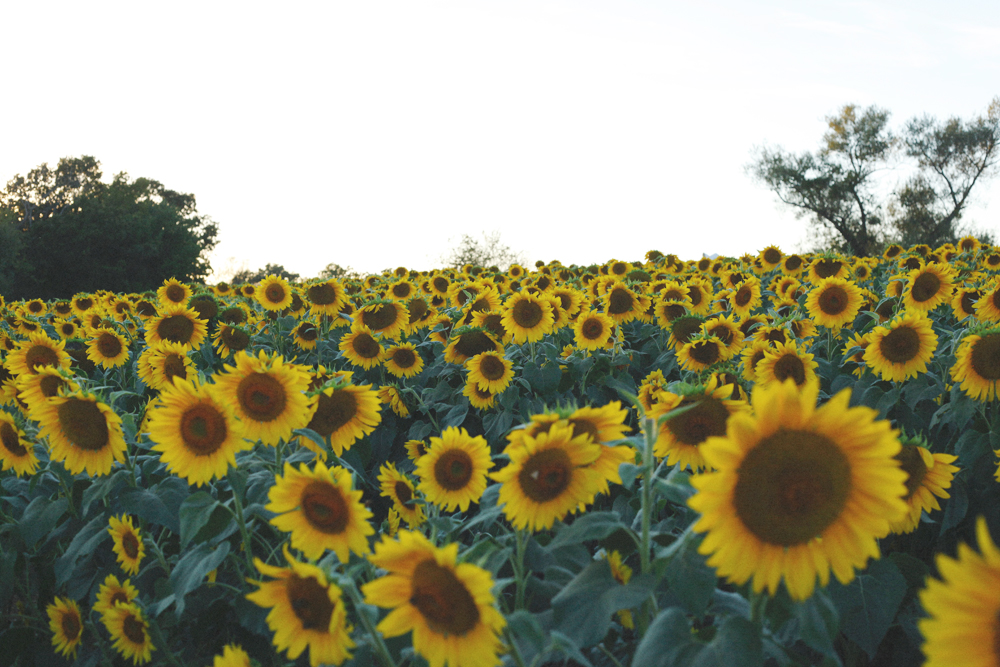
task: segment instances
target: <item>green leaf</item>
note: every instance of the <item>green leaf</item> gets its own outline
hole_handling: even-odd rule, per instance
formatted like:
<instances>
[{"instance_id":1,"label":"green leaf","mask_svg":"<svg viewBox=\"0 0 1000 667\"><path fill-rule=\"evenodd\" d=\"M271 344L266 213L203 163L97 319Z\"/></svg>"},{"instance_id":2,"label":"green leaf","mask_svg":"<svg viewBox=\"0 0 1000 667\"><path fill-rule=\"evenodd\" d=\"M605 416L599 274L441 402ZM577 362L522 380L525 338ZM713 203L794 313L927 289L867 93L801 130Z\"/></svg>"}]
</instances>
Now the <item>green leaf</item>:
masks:
<instances>
[{"instance_id":1,"label":"green leaf","mask_svg":"<svg viewBox=\"0 0 1000 667\"><path fill-rule=\"evenodd\" d=\"M202 542L210 539L221 532L234 518L230 510L206 492L198 491L185 499L180 508L179 514L181 549L186 548L190 542Z\"/></svg>"},{"instance_id":2,"label":"green leaf","mask_svg":"<svg viewBox=\"0 0 1000 667\"><path fill-rule=\"evenodd\" d=\"M536 655L545 649L546 635L535 615L524 610L518 610L508 616L507 621L508 627L514 638L521 643L527 643Z\"/></svg>"},{"instance_id":3,"label":"green leaf","mask_svg":"<svg viewBox=\"0 0 1000 667\"><path fill-rule=\"evenodd\" d=\"M638 646L631 665L646 667L676 667L691 665L699 653L700 645L691 637L691 627L683 610L677 607L671 607L659 613L653 621Z\"/></svg>"},{"instance_id":4,"label":"green leaf","mask_svg":"<svg viewBox=\"0 0 1000 667\"><path fill-rule=\"evenodd\" d=\"M183 555L174 568L170 577L170 581L178 615L182 615L185 605L184 596L197 588L202 584L209 572L217 568L229 553L230 549L229 542L223 542L213 549L206 543L201 543Z\"/></svg>"},{"instance_id":5,"label":"green leaf","mask_svg":"<svg viewBox=\"0 0 1000 667\"><path fill-rule=\"evenodd\" d=\"M956 465L970 471L984 455L990 454L990 446L993 434L983 433L972 428L963 432L954 445L954 451L958 458Z\"/></svg>"},{"instance_id":6,"label":"green leaf","mask_svg":"<svg viewBox=\"0 0 1000 667\"><path fill-rule=\"evenodd\" d=\"M607 561L603 559L592 563L582 571L552 599L551 603L554 613L555 628L566 635L579 647L591 646L601 641L607 633L614 613L619 610L635 607L648 598L655 586L655 580L651 577L636 576L626 585L621 585L614 579Z\"/></svg>"},{"instance_id":7,"label":"green leaf","mask_svg":"<svg viewBox=\"0 0 1000 667\"><path fill-rule=\"evenodd\" d=\"M800 638L810 647L824 654L830 654L834 652L833 642L839 631L839 617L837 609L826 590L822 589L816 589L810 598L794 606L795 617L798 621Z\"/></svg>"},{"instance_id":8,"label":"green leaf","mask_svg":"<svg viewBox=\"0 0 1000 667\"><path fill-rule=\"evenodd\" d=\"M557 630L553 630L549 633L553 641L552 644L553 649L561 653L584 667L593 667L589 660L582 654L573 639L562 633Z\"/></svg>"},{"instance_id":9,"label":"green leaf","mask_svg":"<svg viewBox=\"0 0 1000 667\"><path fill-rule=\"evenodd\" d=\"M714 569L706 564L707 557L696 551L702 540L702 536L689 530L684 535L658 554L657 561L666 560L665 578L671 590L690 614L703 614L708 606L716 589L717 577ZM663 563L658 563L657 572L663 567Z\"/></svg>"},{"instance_id":10,"label":"green leaf","mask_svg":"<svg viewBox=\"0 0 1000 667\"><path fill-rule=\"evenodd\" d=\"M443 418L440 423L442 429L449 427L459 427L465 422L470 406L468 400L464 399L461 402L451 407Z\"/></svg>"},{"instance_id":11,"label":"green leaf","mask_svg":"<svg viewBox=\"0 0 1000 667\"><path fill-rule=\"evenodd\" d=\"M840 629L850 639L859 645L872 660L881 642L893 621L907 590L906 580L891 559L880 559L871 562L866 570L862 572L847 586L835 582L829 586L829 593L839 612L841 620Z\"/></svg>"},{"instance_id":12,"label":"green leaf","mask_svg":"<svg viewBox=\"0 0 1000 667\"><path fill-rule=\"evenodd\" d=\"M108 530L109 525L108 518L103 515L98 515L77 532L64 553L55 561L54 570L57 585L61 585L70 579L81 556L92 554L101 543L112 538Z\"/></svg>"},{"instance_id":13,"label":"green leaf","mask_svg":"<svg viewBox=\"0 0 1000 667\"><path fill-rule=\"evenodd\" d=\"M572 544L579 544L586 541L603 539L617 530L623 528L627 528L620 520L620 515L616 512L594 512L579 517L571 524L562 526L547 548L550 550Z\"/></svg>"},{"instance_id":14,"label":"green leaf","mask_svg":"<svg viewBox=\"0 0 1000 667\"><path fill-rule=\"evenodd\" d=\"M22 538L29 549L33 547L37 541L50 532L65 514L69 505L69 499L64 497L52 500L43 496L38 496L26 507L19 522L19 528Z\"/></svg>"},{"instance_id":15,"label":"green leaf","mask_svg":"<svg viewBox=\"0 0 1000 667\"><path fill-rule=\"evenodd\" d=\"M631 463L621 463L619 467L619 474L622 481L621 486L631 492L636 483L638 475L642 472L642 468Z\"/></svg>"},{"instance_id":16,"label":"green leaf","mask_svg":"<svg viewBox=\"0 0 1000 667\"><path fill-rule=\"evenodd\" d=\"M944 535L948 531L958 525L965 517L968 511L969 501L966 483L963 477L960 475L953 478L952 485L949 489L950 498L944 501L944 515L941 521L940 535Z\"/></svg>"}]
</instances>

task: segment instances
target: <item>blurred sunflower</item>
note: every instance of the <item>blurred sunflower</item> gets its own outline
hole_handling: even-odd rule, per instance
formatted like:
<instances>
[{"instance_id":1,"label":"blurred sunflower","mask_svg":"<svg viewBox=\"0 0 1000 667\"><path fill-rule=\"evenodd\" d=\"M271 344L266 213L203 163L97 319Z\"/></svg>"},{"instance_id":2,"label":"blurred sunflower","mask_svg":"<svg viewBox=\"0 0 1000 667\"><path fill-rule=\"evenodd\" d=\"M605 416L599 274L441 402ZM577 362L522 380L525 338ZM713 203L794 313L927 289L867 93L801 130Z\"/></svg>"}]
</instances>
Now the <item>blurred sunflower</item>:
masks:
<instances>
[{"instance_id":1,"label":"blurred sunflower","mask_svg":"<svg viewBox=\"0 0 1000 667\"><path fill-rule=\"evenodd\" d=\"M994 280L991 284L983 288L983 293L976 302L974 308L976 318L983 322L996 323L1000 323L1000 281Z\"/></svg>"},{"instance_id":2,"label":"blurred sunflower","mask_svg":"<svg viewBox=\"0 0 1000 667\"><path fill-rule=\"evenodd\" d=\"M223 647L222 654L214 656L212 667L252 667L251 658L242 647L236 644L228 644Z\"/></svg>"},{"instance_id":3,"label":"blurred sunflower","mask_svg":"<svg viewBox=\"0 0 1000 667\"><path fill-rule=\"evenodd\" d=\"M392 499L393 507L401 518L405 520L410 528L415 528L425 521L422 505L413 501L416 494L416 488L413 482L404 474L398 471L393 463L389 462L380 466L379 479L381 496Z\"/></svg>"},{"instance_id":4,"label":"blurred sunflower","mask_svg":"<svg viewBox=\"0 0 1000 667\"><path fill-rule=\"evenodd\" d=\"M317 560L328 550L334 551L341 562L347 564L352 551L362 557L369 552L367 537L375 532L369 522L372 514L361 501L362 491L353 489L350 472L338 466L326 467L322 460L317 460L311 472L303 462L297 471L290 463L285 463L283 476L278 476L269 492L269 503L265 508L277 515L269 522L280 530L291 533L291 545L311 560Z\"/></svg>"},{"instance_id":5,"label":"blurred sunflower","mask_svg":"<svg viewBox=\"0 0 1000 667\"><path fill-rule=\"evenodd\" d=\"M767 351L773 348L773 344L764 338L763 340L754 340L748 345L743 348L740 361L742 370L741 373L744 380L748 382L757 382L757 366L764 358Z\"/></svg>"},{"instance_id":6,"label":"blurred sunflower","mask_svg":"<svg viewBox=\"0 0 1000 667\"><path fill-rule=\"evenodd\" d=\"M952 558L942 553L937 555L936 564L942 580L928 576L925 588L920 591L920 603L927 616L918 620L918 627L925 640L920 650L926 658L925 667L985 667L997 665L997 619L1000 615L1000 552L992 541L986 519L981 516L975 520L979 554L963 543L958 546L957 558Z\"/></svg>"},{"instance_id":7,"label":"blurred sunflower","mask_svg":"<svg viewBox=\"0 0 1000 667\"><path fill-rule=\"evenodd\" d=\"M449 427L444 429L440 437L431 437L426 455L418 459L415 471L420 480L418 488L427 500L448 511L459 509L466 512L471 502L478 502L486 486L487 471L495 465L491 460L489 445L482 436L471 437L465 428Z\"/></svg>"},{"instance_id":8,"label":"blurred sunflower","mask_svg":"<svg viewBox=\"0 0 1000 667\"><path fill-rule=\"evenodd\" d=\"M171 387L175 379L185 379L197 377L198 370L188 355L189 347L168 341L148 346L140 355L137 364L137 375L150 387L159 391Z\"/></svg>"},{"instance_id":9,"label":"blurred sunflower","mask_svg":"<svg viewBox=\"0 0 1000 667\"><path fill-rule=\"evenodd\" d=\"M573 427L567 423L557 422L546 431L533 436L525 435L511 442L504 451L511 461L506 467L489 475L493 480L501 483L498 504L503 505L505 515L515 528L535 531L550 528L557 519L561 519L575 510L581 510L592 501L602 484L601 473L589 467L601 456L600 446L587 434L573 435Z\"/></svg>"},{"instance_id":10,"label":"blurred sunflower","mask_svg":"<svg viewBox=\"0 0 1000 667\"><path fill-rule=\"evenodd\" d=\"M371 385L357 386L349 383L349 380L336 380L327 384L314 396L315 407L311 418L306 427L329 439L334 454L339 457L352 446L355 441L373 432L381 421L380 400L377 392L371 389ZM306 446L316 451L307 439ZM326 452L317 452L325 460Z\"/></svg>"},{"instance_id":11,"label":"blurred sunflower","mask_svg":"<svg viewBox=\"0 0 1000 667\"><path fill-rule=\"evenodd\" d=\"M15 348L7 354L4 364L8 372L13 375L31 374L38 373L41 367L50 366L69 370L71 363L70 355L65 351L65 342L61 340L57 341L50 338L43 332L35 332L28 334L27 340L19 342Z\"/></svg>"},{"instance_id":12,"label":"blurred sunflower","mask_svg":"<svg viewBox=\"0 0 1000 667\"><path fill-rule=\"evenodd\" d=\"M24 432L18 425L12 414L0 410L0 470L6 471L13 469L16 476L31 476L36 472L39 462L34 450L34 444L28 440Z\"/></svg>"},{"instance_id":13,"label":"blurred sunflower","mask_svg":"<svg viewBox=\"0 0 1000 667\"><path fill-rule=\"evenodd\" d=\"M287 650L288 659L295 660L308 648L310 667L318 667L323 663L339 665L351 657L350 650L356 646L350 636L352 628L347 622L347 614L340 587L329 580L320 567L295 560L285 545L282 550L289 567L275 567L255 558L254 563L262 575L273 577L272 581L247 580L260 587L245 597L261 607L270 608L266 618L268 626L274 634L273 643L278 650Z\"/></svg>"},{"instance_id":14,"label":"blurred sunflower","mask_svg":"<svg viewBox=\"0 0 1000 667\"><path fill-rule=\"evenodd\" d=\"M815 408L820 386L815 382L801 388L790 381L755 388L752 397L753 412L731 415L726 437L711 437L701 448L706 461L716 471L694 476L691 481L697 492L687 504L702 515L692 526L695 531L706 534L699 548L719 575L740 586L752 578L754 591L775 594L782 578L792 598L801 601L812 595L818 577L821 586L827 585L831 569L841 583L848 584L869 559L881 555L876 540L888 534L890 524L905 515L905 475L895 457L901 446L888 421L876 420L877 412L867 407L849 407L850 390L841 391L820 408Z\"/></svg>"},{"instance_id":15,"label":"blurred sunflower","mask_svg":"<svg viewBox=\"0 0 1000 667\"><path fill-rule=\"evenodd\" d=\"M814 355L799 349L795 341L791 341L787 343L778 343L764 350L764 357L755 365L756 375L756 382L762 386L774 383L781 383L787 380L792 380L798 387L803 387L817 379L816 370L819 364L814 359Z\"/></svg>"},{"instance_id":16,"label":"blurred sunflower","mask_svg":"<svg viewBox=\"0 0 1000 667\"><path fill-rule=\"evenodd\" d=\"M976 312L975 307L978 300L983 296L983 292L977 287L972 287L965 286L956 288L950 303L955 320L961 321L970 316L974 316Z\"/></svg>"},{"instance_id":17,"label":"blurred sunflower","mask_svg":"<svg viewBox=\"0 0 1000 667\"><path fill-rule=\"evenodd\" d=\"M853 322L859 311L863 302L861 290L851 281L838 277L830 277L817 281L806 297L805 307L815 324L836 331Z\"/></svg>"},{"instance_id":18,"label":"blurred sunflower","mask_svg":"<svg viewBox=\"0 0 1000 667\"><path fill-rule=\"evenodd\" d=\"M307 320L302 320L292 329L291 334L296 345L303 350L311 350L316 348L320 335L320 329L314 322Z\"/></svg>"},{"instance_id":19,"label":"blurred sunflower","mask_svg":"<svg viewBox=\"0 0 1000 667\"><path fill-rule=\"evenodd\" d=\"M966 334L955 352L955 362L951 368L950 373L953 380L961 383L962 390L972 398L985 402L994 400L1000 393L997 388L1000 383L1000 327L992 327L988 329Z\"/></svg>"},{"instance_id":20,"label":"blurred sunflower","mask_svg":"<svg viewBox=\"0 0 1000 667\"><path fill-rule=\"evenodd\" d=\"M102 327L93 331L90 339L87 343L87 355L90 360L105 369L115 368L124 365L129 359L129 345L127 340L120 334L109 328Z\"/></svg>"},{"instance_id":21,"label":"blurred sunflower","mask_svg":"<svg viewBox=\"0 0 1000 667\"><path fill-rule=\"evenodd\" d=\"M381 402L388 405L397 416L405 418L410 415L409 410L397 386L391 384L382 386L378 389L377 393Z\"/></svg>"},{"instance_id":22,"label":"blurred sunflower","mask_svg":"<svg viewBox=\"0 0 1000 667\"><path fill-rule=\"evenodd\" d=\"M475 382L478 388L483 391L488 391L493 394L498 394L504 391L510 384L513 378L513 363L501 353L493 351L487 351L476 355L468 359L465 363L468 373L468 382Z\"/></svg>"},{"instance_id":23,"label":"blurred sunflower","mask_svg":"<svg viewBox=\"0 0 1000 667\"><path fill-rule=\"evenodd\" d=\"M932 327L931 321L921 311L910 311L898 316L885 325L877 327L868 334L869 344L865 350L864 360L867 365L884 380L901 381L918 375L925 372L937 346L938 338Z\"/></svg>"},{"instance_id":24,"label":"blurred sunflower","mask_svg":"<svg viewBox=\"0 0 1000 667\"><path fill-rule=\"evenodd\" d=\"M950 498L946 489L950 488L954 476L960 469L952 464L958 457L942 453L933 453L918 444L904 442L903 446L895 458L907 474L906 487L907 493L903 500L907 503L907 513L902 520L892 523L891 532L903 534L913 532L920 522L922 512L941 509L937 498Z\"/></svg>"},{"instance_id":25,"label":"blurred sunflower","mask_svg":"<svg viewBox=\"0 0 1000 667\"><path fill-rule=\"evenodd\" d=\"M404 446L407 452L407 456L415 463L420 457L427 453L427 444L422 440L412 439L405 442Z\"/></svg>"},{"instance_id":26,"label":"blurred sunflower","mask_svg":"<svg viewBox=\"0 0 1000 667\"><path fill-rule=\"evenodd\" d=\"M67 340L79 337L80 333L80 327L72 320L57 319L54 323L54 327L57 333L62 340Z\"/></svg>"},{"instance_id":27,"label":"blurred sunflower","mask_svg":"<svg viewBox=\"0 0 1000 667\"><path fill-rule=\"evenodd\" d=\"M187 480L189 484L201 486L226 475L230 466L236 467L235 453L251 448L252 443L244 440L244 425L235 418L232 407L214 385L202 385L178 377L172 386L165 388L160 397L159 406L150 413L147 429L150 440L155 443L152 449L160 453L160 460L167 465L168 471Z\"/></svg>"},{"instance_id":28,"label":"blurred sunflower","mask_svg":"<svg viewBox=\"0 0 1000 667\"><path fill-rule=\"evenodd\" d=\"M827 278L846 278L850 271L848 263L844 259L839 256L823 256L815 259L810 263L807 272L807 281L814 285Z\"/></svg>"},{"instance_id":29,"label":"blurred sunflower","mask_svg":"<svg viewBox=\"0 0 1000 667\"><path fill-rule=\"evenodd\" d=\"M108 474L115 461L124 462L126 446L119 416L93 394L82 390L78 390L48 399L33 411L33 416L39 423L40 428L39 437L48 439L52 459L61 462L72 475L85 471L92 476Z\"/></svg>"},{"instance_id":30,"label":"blurred sunflower","mask_svg":"<svg viewBox=\"0 0 1000 667\"><path fill-rule=\"evenodd\" d=\"M607 561L613 578L621 585L627 585L631 579L632 573L632 569L624 562L620 553L616 550L604 553L604 557ZM634 620L630 609L624 609L617 612L620 622L623 628L630 629L634 629Z\"/></svg>"},{"instance_id":31,"label":"blurred sunflower","mask_svg":"<svg viewBox=\"0 0 1000 667\"><path fill-rule=\"evenodd\" d=\"M182 305L164 305L159 310L157 315L151 318L145 323L146 337L147 344L152 345L158 344L163 341L168 341L181 344L193 349L199 349L207 334L207 322L199 318L197 311Z\"/></svg>"},{"instance_id":32,"label":"blurred sunflower","mask_svg":"<svg viewBox=\"0 0 1000 667\"><path fill-rule=\"evenodd\" d=\"M781 263L781 270L784 275L799 276L805 267L805 261L799 254L793 254L785 257Z\"/></svg>"},{"instance_id":33,"label":"blurred sunflower","mask_svg":"<svg viewBox=\"0 0 1000 667\"><path fill-rule=\"evenodd\" d=\"M732 386L720 387L714 378L706 385L694 386L678 394L665 391L648 416L656 420L679 408L689 408L679 414L667 418L660 424L654 448L654 456L667 459L667 465L676 465L699 472L707 466L700 447L712 436L725 436L730 415L749 409L745 400L730 400Z\"/></svg>"},{"instance_id":34,"label":"blurred sunflower","mask_svg":"<svg viewBox=\"0 0 1000 667\"><path fill-rule=\"evenodd\" d=\"M384 357L385 350L370 328L356 321L350 332L342 337L339 346L344 357L352 364L368 370L380 364Z\"/></svg>"},{"instance_id":35,"label":"blurred sunflower","mask_svg":"<svg viewBox=\"0 0 1000 667\"><path fill-rule=\"evenodd\" d=\"M108 530L113 540L113 550L116 555L118 562L126 573L134 575L138 573L140 563L146 553L140 532L133 525L131 517L123 514L121 519L115 516L110 516Z\"/></svg>"},{"instance_id":36,"label":"blurred sunflower","mask_svg":"<svg viewBox=\"0 0 1000 667\"><path fill-rule=\"evenodd\" d=\"M104 581L100 586L92 610L103 617L113 608L119 604L132 602L138 598L138 591L127 578L121 583L114 574L108 574Z\"/></svg>"},{"instance_id":37,"label":"blurred sunflower","mask_svg":"<svg viewBox=\"0 0 1000 667\"><path fill-rule=\"evenodd\" d=\"M497 395L487 389L485 390L481 389L475 381L467 378L463 390L463 395L467 397L472 407L482 410L488 409L494 407L496 396Z\"/></svg>"},{"instance_id":38,"label":"blurred sunflower","mask_svg":"<svg viewBox=\"0 0 1000 667\"><path fill-rule=\"evenodd\" d=\"M770 245L761 250L758 256L762 263L765 270L769 271L779 266L784 258L782 251L776 246Z\"/></svg>"},{"instance_id":39,"label":"blurred sunflower","mask_svg":"<svg viewBox=\"0 0 1000 667\"><path fill-rule=\"evenodd\" d=\"M526 342L537 342L550 331L554 323L554 317L551 304L547 299L543 299L525 292L519 292L508 297L503 306L502 326L511 334L514 343L519 344Z\"/></svg>"},{"instance_id":40,"label":"blurred sunflower","mask_svg":"<svg viewBox=\"0 0 1000 667\"><path fill-rule=\"evenodd\" d=\"M236 353L235 366L225 366L226 372L215 376L220 398L232 405L245 430L245 437L254 440L259 440L266 445L275 445L282 439L290 441L293 429L306 427L314 410L305 394L311 378L303 367L292 363L286 363L281 355L269 355L262 349L256 357L243 352Z\"/></svg>"},{"instance_id":41,"label":"blurred sunflower","mask_svg":"<svg viewBox=\"0 0 1000 667\"><path fill-rule=\"evenodd\" d=\"M149 624L140 608L133 602L119 603L107 611L103 618L104 623L111 637L114 647L123 658L130 659L136 665L148 663L152 659L151 654L155 649L149 631Z\"/></svg>"},{"instance_id":42,"label":"blurred sunflower","mask_svg":"<svg viewBox=\"0 0 1000 667\"><path fill-rule=\"evenodd\" d=\"M419 374L423 369L424 363L414 344L406 342L389 347L385 352L384 363L387 372L397 377L413 377Z\"/></svg>"},{"instance_id":43,"label":"blurred sunflower","mask_svg":"<svg viewBox=\"0 0 1000 667\"><path fill-rule=\"evenodd\" d=\"M60 653L63 657L69 659L71 655L75 659L77 650L82 639L83 627L82 617L76 601L68 598L56 597L53 602L46 607L46 611L49 618L49 627L53 634L52 644L56 652Z\"/></svg>"},{"instance_id":44,"label":"blurred sunflower","mask_svg":"<svg viewBox=\"0 0 1000 667\"><path fill-rule=\"evenodd\" d=\"M361 586L367 604L393 609L376 627L387 638L412 632L412 648L433 667L494 667L502 663L498 655L504 651L499 635L507 622L495 606L495 598L491 592L494 582L489 572L473 564L457 562L458 544L453 543L439 549L420 533L401 530L398 541L383 537L375 546L375 553L368 558L374 566L388 571L387 575Z\"/></svg>"}]
</instances>

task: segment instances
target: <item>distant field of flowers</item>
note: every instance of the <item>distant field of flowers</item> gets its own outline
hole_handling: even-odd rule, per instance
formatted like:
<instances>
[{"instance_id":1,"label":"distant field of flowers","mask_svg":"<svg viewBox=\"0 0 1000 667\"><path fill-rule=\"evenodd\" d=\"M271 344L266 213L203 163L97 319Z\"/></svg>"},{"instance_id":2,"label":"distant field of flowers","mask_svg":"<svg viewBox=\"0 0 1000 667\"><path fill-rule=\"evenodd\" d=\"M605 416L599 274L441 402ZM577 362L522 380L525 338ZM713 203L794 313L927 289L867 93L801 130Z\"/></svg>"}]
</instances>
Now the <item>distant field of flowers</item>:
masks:
<instances>
[{"instance_id":1,"label":"distant field of flowers","mask_svg":"<svg viewBox=\"0 0 1000 667\"><path fill-rule=\"evenodd\" d=\"M995 449L1000 449L1000 250L968 237L940 248L890 246L881 258L786 254L773 245L745 257L686 261L651 250L642 261L409 271L405 267L360 279L289 282L272 275L255 284L206 286L166 280L156 292L78 294L67 301L0 301L0 665L362 665L442 667L844 665L1000 665L1000 555L1000 487Z\"/></svg>"}]
</instances>

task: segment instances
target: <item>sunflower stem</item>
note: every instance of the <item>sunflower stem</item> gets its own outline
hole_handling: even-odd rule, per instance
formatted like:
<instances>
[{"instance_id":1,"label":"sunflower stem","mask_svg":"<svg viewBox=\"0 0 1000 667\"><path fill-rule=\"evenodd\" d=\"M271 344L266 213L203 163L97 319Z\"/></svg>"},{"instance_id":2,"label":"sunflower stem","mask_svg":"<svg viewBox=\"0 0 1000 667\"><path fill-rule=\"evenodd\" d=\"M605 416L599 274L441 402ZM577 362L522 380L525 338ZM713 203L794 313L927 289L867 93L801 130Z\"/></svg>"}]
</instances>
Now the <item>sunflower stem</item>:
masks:
<instances>
[{"instance_id":1,"label":"sunflower stem","mask_svg":"<svg viewBox=\"0 0 1000 667\"><path fill-rule=\"evenodd\" d=\"M650 544L651 522L653 507L653 479L655 471L655 462L653 451L656 438L656 422L652 417L643 417L644 447L642 464L643 470L643 480L641 501L642 505L641 541L640 554L641 570L642 574L647 574L651 571Z\"/></svg>"},{"instance_id":2,"label":"sunflower stem","mask_svg":"<svg viewBox=\"0 0 1000 667\"><path fill-rule=\"evenodd\" d=\"M162 633L156 620L143 614L143 616L149 625L154 642L166 656L169 663L177 667L185 667L178 660Z\"/></svg>"},{"instance_id":3,"label":"sunflower stem","mask_svg":"<svg viewBox=\"0 0 1000 667\"><path fill-rule=\"evenodd\" d=\"M524 568L524 559L527 543L527 531L519 529L515 531L515 551L514 560L512 564L514 571L516 583L515 606L515 610L520 610L524 608L525 602L525 598L526 578Z\"/></svg>"},{"instance_id":4,"label":"sunflower stem","mask_svg":"<svg viewBox=\"0 0 1000 667\"><path fill-rule=\"evenodd\" d=\"M367 615L360 610L360 606L364 604L359 591L352 580L348 585L344 586L354 605L357 612L357 616L366 630L371 635L376 650L385 666L386 667L397 667L396 663L391 656L382 636L371 622Z\"/></svg>"},{"instance_id":5,"label":"sunflower stem","mask_svg":"<svg viewBox=\"0 0 1000 667\"><path fill-rule=\"evenodd\" d=\"M235 510L235 515L242 538L244 553L248 569L248 574L253 574L256 570L252 558L252 544L251 537L247 529L243 509L242 500L236 490L237 486L230 481L230 485L233 490L233 502Z\"/></svg>"}]
</instances>

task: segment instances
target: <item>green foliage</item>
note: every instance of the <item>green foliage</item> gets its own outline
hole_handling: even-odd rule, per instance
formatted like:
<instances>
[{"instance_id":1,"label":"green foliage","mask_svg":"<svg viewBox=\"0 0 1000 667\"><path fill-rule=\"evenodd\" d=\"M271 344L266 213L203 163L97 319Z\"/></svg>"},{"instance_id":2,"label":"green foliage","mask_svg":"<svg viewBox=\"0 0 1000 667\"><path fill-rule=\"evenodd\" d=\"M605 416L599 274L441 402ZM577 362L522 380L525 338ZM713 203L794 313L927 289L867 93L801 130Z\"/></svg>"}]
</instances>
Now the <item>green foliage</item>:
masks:
<instances>
[{"instance_id":1,"label":"green foliage","mask_svg":"<svg viewBox=\"0 0 1000 667\"><path fill-rule=\"evenodd\" d=\"M523 264L525 261L523 253L513 250L508 246L502 243L499 230L488 233L483 231L481 241L468 234L463 234L461 240L458 245L447 252L442 258L443 264L454 268L460 268L466 265L471 265L477 267L487 267L494 266L504 270L513 264Z\"/></svg>"},{"instance_id":2,"label":"green foliage","mask_svg":"<svg viewBox=\"0 0 1000 667\"><path fill-rule=\"evenodd\" d=\"M254 271L247 269L243 269L234 273L229 282L233 284L256 283L271 275L284 279L290 282L298 280L299 274L286 270L282 265L278 264L267 263L265 267Z\"/></svg>"},{"instance_id":3,"label":"green foliage","mask_svg":"<svg viewBox=\"0 0 1000 667\"><path fill-rule=\"evenodd\" d=\"M146 178L130 179L126 173L116 174L110 183L101 182L99 163L90 156L76 159L63 158L54 171L44 164L23 176L15 176L0 195L0 242L17 237L11 244L0 243L0 260L13 251L20 260L0 270L0 288L7 290L5 296L19 298L68 298L79 292L92 292L101 289L124 292L140 292L158 287L168 277L194 282L206 276L210 268L205 255L216 244L217 226L208 217L197 214L195 196L167 189L159 182Z\"/></svg>"}]
</instances>

